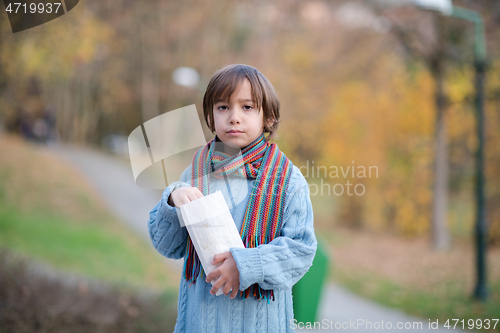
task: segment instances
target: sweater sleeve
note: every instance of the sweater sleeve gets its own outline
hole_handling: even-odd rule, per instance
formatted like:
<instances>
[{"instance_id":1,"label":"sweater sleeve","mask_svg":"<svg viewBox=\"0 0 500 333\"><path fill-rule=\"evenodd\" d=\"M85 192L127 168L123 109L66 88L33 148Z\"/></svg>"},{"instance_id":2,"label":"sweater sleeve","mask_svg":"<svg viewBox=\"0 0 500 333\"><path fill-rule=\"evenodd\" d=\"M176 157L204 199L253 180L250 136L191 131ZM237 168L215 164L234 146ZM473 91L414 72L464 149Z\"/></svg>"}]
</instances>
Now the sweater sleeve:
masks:
<instances>
[{"instance_id":1,"label":"sweater sleeve","mask_svg":"<svg viewBox=\"0 0 500 333\"><path fill-rule=\"evenodd\" d=\"M313 226L313 213L308 184L297 168L298 175L297 187L288 194L290 199L285 207L284 220L281 235L269 243L260 245L256 248L231 248L231 252L237 265L240 276L240 290L246 290L251 284L258 283L262 289L290 289L308 270L311 265L315 255L317 244Z\"/></svg>"},{"instance_id":2,"label":"sweater sleeve","mask_svg":"<svg viewBox=\"0 0 500 333\"><path fill-rule=\"evenodd\" d=\"M154 246L159 253L166 257L174 259L179 259L183 257L186 249L187 233L186 228L180 226L179 220L180 212L178 207L173 207L168 204L168 199L173 190L182 187L191 186L189 181L190 167L183 171L180 181L174 182L167 187L163 193L159 203L153 208L149 215L148 228L151 240Z\"/></svg>"}]
</instances>

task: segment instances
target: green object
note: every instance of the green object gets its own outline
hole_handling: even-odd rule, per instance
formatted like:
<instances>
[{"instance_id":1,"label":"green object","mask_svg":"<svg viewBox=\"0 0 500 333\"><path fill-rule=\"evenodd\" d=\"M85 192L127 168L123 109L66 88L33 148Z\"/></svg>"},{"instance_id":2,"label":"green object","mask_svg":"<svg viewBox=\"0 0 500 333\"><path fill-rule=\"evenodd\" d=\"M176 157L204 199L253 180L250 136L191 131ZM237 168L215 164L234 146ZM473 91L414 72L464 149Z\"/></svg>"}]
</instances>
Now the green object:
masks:
<instances>
[{"instance_id":1,"label":"green object","mask_svg":"<svg viewBox=\"0 0 500 333\"><path fill-rule=\"evenodd\" d=\"M325 278L327 273L328 265L328 256L318 241L318 245L315 257L312 265L308 272L292 287L294 318L299 322L314 322L316 318L317 312Z\"/></svg>"},{"instance_id":2,"label":"green object","mask_svg":"<svg viewBox=\"0 0 500 333\"><path fill-rule=\"evenodd\" d=\"M487 54L485 37L484 26L484 22L480 13L479 12L460 7L453 6L452 16L462 19L470 21L474 23L475 47L475 55L477 61L482 61L486 60Z\"/></svg>"}]
</instances>

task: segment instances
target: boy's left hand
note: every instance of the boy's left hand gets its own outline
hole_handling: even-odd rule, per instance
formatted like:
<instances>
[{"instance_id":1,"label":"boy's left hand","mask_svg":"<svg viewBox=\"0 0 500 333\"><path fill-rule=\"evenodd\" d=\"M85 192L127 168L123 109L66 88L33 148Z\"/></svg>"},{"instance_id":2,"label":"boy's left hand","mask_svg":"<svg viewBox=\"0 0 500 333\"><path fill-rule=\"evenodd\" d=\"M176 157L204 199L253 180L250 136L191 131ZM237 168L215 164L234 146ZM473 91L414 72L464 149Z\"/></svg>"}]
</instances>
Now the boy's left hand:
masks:
<instances>
[{"instance_id":1,"label":"boy's left hand","mask_svg":"<svg viewBox=\"0 0 500 333\"><path fill-rule=\"evenodd\" d=\"M209 284L212 280L216 280L210 291L211 295L215 295L219 288L223 286L223 291L224 295L229 295L231 290L230 298L233 299L237 294L239 290L239 272L236 263L230 251L226 252L215 255L213 261L212 259L212 264L215 265L220 262L224 262L220 266L207 275L206 280Z\"/></svg>"}]
</instances>

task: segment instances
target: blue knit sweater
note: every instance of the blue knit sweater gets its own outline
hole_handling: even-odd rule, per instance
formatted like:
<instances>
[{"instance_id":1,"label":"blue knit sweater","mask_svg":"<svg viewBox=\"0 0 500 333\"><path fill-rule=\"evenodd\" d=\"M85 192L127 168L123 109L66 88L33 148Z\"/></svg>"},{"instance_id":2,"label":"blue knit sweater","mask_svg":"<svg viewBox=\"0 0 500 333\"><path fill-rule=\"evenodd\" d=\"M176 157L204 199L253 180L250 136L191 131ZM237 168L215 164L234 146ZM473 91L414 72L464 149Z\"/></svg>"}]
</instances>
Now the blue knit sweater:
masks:
<instances>
[{"instance_id":1,"label":"blue knit sweater","mask_svg":"<svg viewBox=\"0 0 500 333\"><path fill-rule=\"evenodd\" d=\"M275 300L269 302L252 298L244 299L239 294L233 299L226 295L214 296L210 294L211 284L207 283L204 278L200 278L192 285L181 277L178 304L178 313L175 332L211 332L215 333L236 332L293 332L291 325L293 318L292 297L291 288L308 270L312 264L317 245L313 227L313 212L307 182L297 167L293 166L285 201L283 224L280 237L275 238L272 242L253 248L232 248L231 252L236 262L240 278L240 290L244 290L254 283L258 283L263 289L274 289ZM183 173L180 181L170 184L165 190L160 201L150 213L148 224L151 239L155 248L164 256L174 259L184 258L186 252L187 230L179 225L178 208L170 206L167 202L172 191L178 187L191 186L191 165ZM210 193L221 190L237 227L240 231L248 201L255 179L232 178L228 181L210 176Z\"/></svg>"}]
</instances>

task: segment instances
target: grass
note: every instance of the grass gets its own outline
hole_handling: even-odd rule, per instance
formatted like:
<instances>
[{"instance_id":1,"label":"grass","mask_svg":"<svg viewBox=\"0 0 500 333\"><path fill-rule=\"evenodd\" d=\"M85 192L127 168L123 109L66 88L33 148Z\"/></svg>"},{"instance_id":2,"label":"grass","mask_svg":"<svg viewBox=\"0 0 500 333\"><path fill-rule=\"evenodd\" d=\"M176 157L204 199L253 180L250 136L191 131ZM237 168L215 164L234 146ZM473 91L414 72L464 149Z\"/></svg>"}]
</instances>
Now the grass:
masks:
<instances>
[{"instance_id":1,"label":"grass","mask_svg":"<svg viewBox=\"0 0 500 333\"><path fill-rule=\"evenodd\" d=\"M148 258L148 253L138 241L133 240L131 236L123 232L118 233L93 225L75 225L69 224L59 216L23 214L18 210L10 208L0 210L0 244L23 255L47 262L56 267L96 278L118 282L123 282L140 286L147 284L147 280L151 280L156 287L167 286L167 276L162 283L161 274L154 265L154 261Z\"/></svg>"},{"instance_id":2,"label":"grass","mask_svg":"<svg viewBox=\"0 0 500 333\"><path fill-rule=\"evenodd\" d=\"M407 285L396 283L382 276L372 273L342 270L338 269L332 276L333 280L359 295L366 297L386 306L399 309L407 313L426 319L439 319L440 324L445 323L447 319L457 318L466 320L489 319L498 319L500 311L500 284L498 280L490 282L490 300L485 304L474 301L470 296L470 290L463 289L463 282L459 279L443 282L440 287L430 290L424 290Z\"/></svg>"},{"instance_id":3,"label":"grass","mask_svg":"<svg viewBox=\"0 0 500 333\"><path fill-rule=\"evenodd\" d=\"M55 268L89 277L119 284L163 290L177 287L178 277L170 272L164 259L144 240L123 226L123 224L110 215L93 188L70 166L59 160L43 147L32 146L15 137L3 135L0 140L0 247L5 247L14 252L47 264Z\"/></svg>"}]
</instances>

